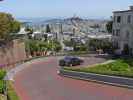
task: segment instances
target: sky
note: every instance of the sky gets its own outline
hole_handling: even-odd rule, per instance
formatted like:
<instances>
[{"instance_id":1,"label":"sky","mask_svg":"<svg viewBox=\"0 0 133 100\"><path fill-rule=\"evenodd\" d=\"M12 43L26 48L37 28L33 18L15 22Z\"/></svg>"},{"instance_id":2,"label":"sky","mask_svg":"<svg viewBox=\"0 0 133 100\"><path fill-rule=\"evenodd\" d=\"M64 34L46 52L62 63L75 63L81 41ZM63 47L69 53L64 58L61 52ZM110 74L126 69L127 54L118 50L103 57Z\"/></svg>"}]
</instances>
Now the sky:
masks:
<instances>
[{"instance_id":1,"label":"sky","mask_svg":"<svg viewBox=\"0 0 133 100\"><path fill-rule=\"evenodd\" d=\"M16 18L29 17L52 17L50 18L59 17L70 17L74 15L87 18L110 18L111 15L112 17L112 12L118 10L127 10L129 6L133 5L133 0L2 0L4 1L0 2L0 12L7 12L13 14Z\"/></svg>"}]
</instances>

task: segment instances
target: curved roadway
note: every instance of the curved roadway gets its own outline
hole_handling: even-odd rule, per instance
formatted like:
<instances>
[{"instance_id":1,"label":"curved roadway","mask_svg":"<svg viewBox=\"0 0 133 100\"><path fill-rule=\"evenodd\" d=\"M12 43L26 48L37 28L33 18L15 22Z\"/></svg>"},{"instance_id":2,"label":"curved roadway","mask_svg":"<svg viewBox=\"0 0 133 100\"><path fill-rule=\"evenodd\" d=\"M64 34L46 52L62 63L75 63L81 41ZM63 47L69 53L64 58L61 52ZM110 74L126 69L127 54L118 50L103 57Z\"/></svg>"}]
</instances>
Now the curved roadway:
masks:
<instances>
[{"instance_id":1,"label":"curved roadway","mask_svg":"<svg viewBox=\"0 0 133 100\"><path fill-rule=\"evenodd\" d=\"M116 87L108 85L106 85L90 82L68 78L62 77L57 74L58 68L58 59L60 58L51 57L49 58L41 59L41 60L34 62L29 65L27 65L28 67L22 71L18 73L15 77L15 79L14 86L17 92L21 99L22 100L133 100L133 90L128 89L124 88Z\"/></svg>"}]
</instances>

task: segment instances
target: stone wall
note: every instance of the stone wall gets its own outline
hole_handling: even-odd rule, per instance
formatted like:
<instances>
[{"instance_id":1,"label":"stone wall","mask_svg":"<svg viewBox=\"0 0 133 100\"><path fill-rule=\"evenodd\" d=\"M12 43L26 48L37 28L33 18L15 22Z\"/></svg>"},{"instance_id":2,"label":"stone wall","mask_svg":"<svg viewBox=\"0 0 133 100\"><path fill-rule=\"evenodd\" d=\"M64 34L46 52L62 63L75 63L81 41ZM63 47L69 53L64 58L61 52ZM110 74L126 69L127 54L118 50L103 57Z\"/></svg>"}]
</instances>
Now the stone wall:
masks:
<instances>
[{"instance_id":1,"label":"stone wall","mask_svg":"<svg viewBox=\"0 0 133 100\"><path fill-rule=\"evenodd\" d=\"M19 40L15 40L13 41L12 41L9 43L5 45L0 47L0 67L9 66L11 66L15 65L15 64L25 60L26 58L25 45L23 41Z\"/></svg>"}]
</instances>

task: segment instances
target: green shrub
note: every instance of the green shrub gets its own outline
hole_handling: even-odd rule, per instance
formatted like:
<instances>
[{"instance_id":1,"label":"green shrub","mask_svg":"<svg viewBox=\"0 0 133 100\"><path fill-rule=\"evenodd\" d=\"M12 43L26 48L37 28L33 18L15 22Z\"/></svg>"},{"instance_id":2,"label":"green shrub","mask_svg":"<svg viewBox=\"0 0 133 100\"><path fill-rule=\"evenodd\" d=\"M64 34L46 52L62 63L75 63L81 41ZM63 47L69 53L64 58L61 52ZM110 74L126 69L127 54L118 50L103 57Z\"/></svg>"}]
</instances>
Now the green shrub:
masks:
<instances>
[{"instance_id":1,"label":"green shrub","mask_svg":"<svg viewBox=\"0 0 133 100\"><path fill-rule=\"evenodd\" d=\"M0 80L0 94L3 94L6 88L6 84L4 80Z\"/></svg>"},{"instance_id":2,"label":"green shrub","mask_svg":"<svg viewBox=\"0 0 133 100\"><path fill-rule=\"evenodd\" d=\"M106 65L103 67L110 69L112 71L128 71L129 69L129 65L121 60L117 60L117 61Z\"/></svg>"},{"instance_id":3,"label":"green shrub","mask_svg":"<svg viewBox=\"0 0 133 100\"><path fill-rule=\"evenodd\" d=\"M14 90L12 86L12 83L10 82L8 82L8 90L7 94L8 100L19 100L19 98Z\"/></svg>"},{"instance_id":4,"label":"green shrub","mask_svg":"<svg viewBox=\"0 0 133 100\"><path fill-rule=\"evenodd\" d=\"M4 70L0 70L0 80L1 80L5 77L6 73L6 71Z\"/></svg>"},{"instance_id":5,"label":"green shrub","mask_svg":"<svg viewBox=\"0 0 133 100\"><path fill-rule=\"evenodd\" d=\"M123 59L124 62L130 65L130 67L133 67L133 58L129 58L127 59Z\"/></svg>"}]
</instances>

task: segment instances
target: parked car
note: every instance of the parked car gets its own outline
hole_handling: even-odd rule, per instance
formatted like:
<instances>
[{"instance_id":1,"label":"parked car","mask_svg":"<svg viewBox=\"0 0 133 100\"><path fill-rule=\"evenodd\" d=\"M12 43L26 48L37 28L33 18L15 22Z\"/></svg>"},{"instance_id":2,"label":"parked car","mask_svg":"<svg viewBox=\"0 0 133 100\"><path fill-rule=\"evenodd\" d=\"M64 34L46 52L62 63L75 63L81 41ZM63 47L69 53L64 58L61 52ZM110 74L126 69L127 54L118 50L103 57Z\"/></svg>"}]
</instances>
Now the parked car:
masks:
<instances>
[{"instance_id":1,"label":"parked car","mask_svg":"<svg viewBox=\"0 0 133 100\"><path fill-rule=\"evenodd\" d=\"M83 60L77 57L66 56L66 58L65 56L63 60L62 58L59 62L59 65L62 66L74 66L79 65L84 62L83 61Z\"/></svg>"}]
</instances>

